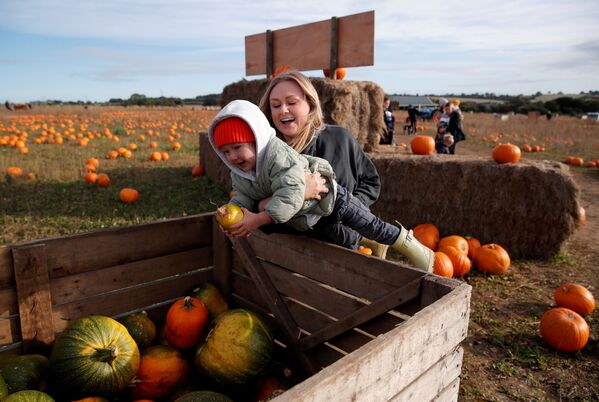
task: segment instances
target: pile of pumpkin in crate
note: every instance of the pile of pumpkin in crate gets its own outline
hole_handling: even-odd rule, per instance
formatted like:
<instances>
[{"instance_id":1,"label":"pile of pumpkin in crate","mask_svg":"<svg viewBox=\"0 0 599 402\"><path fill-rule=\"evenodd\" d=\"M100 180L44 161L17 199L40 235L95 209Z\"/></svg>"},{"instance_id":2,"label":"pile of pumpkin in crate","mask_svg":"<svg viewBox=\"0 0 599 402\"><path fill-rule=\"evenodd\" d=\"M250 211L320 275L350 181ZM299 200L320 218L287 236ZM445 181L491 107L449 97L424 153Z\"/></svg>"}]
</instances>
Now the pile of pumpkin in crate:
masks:
<instances>
[{"instance_id":1,"label":"pile of pumpkin in crate","mask_svg":"<svg viewBox=\"0 0 599 402\"><path fill-rule=\"evenodd\" d=\"M0 356L0 402L36 401L157 401L202 402L265 401L279 394L299 380L292 378L291 371L281 360L273 358L275 347L272 333L263 317L249 309L230 309L217 288L209 283L203 283L190 294L178 300L170 306L163 323L158 325L143 312L131 314L118 320L100 315L86 316L72 322L62 333L58 334L48 357L38 354Z\"/></svg>"}]
</instances>

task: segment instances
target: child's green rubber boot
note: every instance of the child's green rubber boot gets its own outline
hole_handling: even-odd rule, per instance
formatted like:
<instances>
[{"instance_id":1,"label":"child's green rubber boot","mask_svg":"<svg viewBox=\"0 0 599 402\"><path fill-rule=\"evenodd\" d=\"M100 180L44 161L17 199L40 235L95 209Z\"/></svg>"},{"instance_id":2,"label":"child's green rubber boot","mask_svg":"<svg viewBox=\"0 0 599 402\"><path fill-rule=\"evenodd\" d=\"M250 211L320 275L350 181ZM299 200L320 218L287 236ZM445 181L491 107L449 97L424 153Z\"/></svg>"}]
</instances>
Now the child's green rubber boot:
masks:
<instances>
[{"instance_id":1,"label":"child's green rubber boot","mask_svg":"<svg viewBox=\"0 0 599 402\"><path fill-rule=\"evenodd\" d=\"M413 231L409 229L409 231L400 225L401 230L400 235L392 246L396 250L408 258L415 267L426 272L433 272L434 256L434 252L430 249L419 242L413 235Z\"/></svg>"}]
</instances>

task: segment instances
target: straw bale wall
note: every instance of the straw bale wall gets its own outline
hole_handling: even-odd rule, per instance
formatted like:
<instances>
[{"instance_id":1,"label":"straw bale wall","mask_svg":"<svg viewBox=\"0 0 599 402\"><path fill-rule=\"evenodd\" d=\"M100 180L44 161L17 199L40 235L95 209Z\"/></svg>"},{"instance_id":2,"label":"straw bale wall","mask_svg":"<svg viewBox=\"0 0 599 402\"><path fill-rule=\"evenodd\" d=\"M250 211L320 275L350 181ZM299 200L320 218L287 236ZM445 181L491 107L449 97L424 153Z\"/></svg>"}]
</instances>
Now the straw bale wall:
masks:
<instances>
[{"instance_id":1,"label":"straw bale wall","mask_svg":"<svg viewBox=\"0 0 599 402\"><path fill-rule=\"evenodd\" d=\"M567 166L558 162L526 160L515 164L498 164L489 158L479 158L456 155L436 155L429 156L406 155L378 156L373 158L382 180L382 193L372 210L379 216L391 222L397 220L409 228L421 223L433 223L439 228L442 237L453 234L472 235L483 243L497 243L505 247L512 257L541 258L549 257L559 252L563 244L573 232L579 217L579 189L570 174Z\"/></svg>"},{"instance_id":2,"label":"straw bale wall","mask_svg":"<svg viewBox=\"0 0 599 402\"><path fill-rule=\"evenodd\" d=\"M384 130L383 107L384 90L373 82L365 81L346 81L310 77L311 81L318 93L324 117L326 123L338 125L347 128L362 147L368 152L375 150L379 143L380 137ZM244 99L253 103L258 104L270 80L263 79L259 80L242 80L224 87L219 103L223 106L235 99Z\"/></svg>"}]
</instances>

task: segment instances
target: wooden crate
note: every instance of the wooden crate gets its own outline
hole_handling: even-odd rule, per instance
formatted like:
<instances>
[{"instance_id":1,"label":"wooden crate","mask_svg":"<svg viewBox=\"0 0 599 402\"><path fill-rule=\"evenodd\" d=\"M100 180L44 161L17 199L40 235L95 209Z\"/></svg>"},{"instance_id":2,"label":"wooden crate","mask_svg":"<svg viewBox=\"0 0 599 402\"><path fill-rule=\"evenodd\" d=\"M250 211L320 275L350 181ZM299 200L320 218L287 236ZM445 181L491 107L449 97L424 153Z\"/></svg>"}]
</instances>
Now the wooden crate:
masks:
<instances>
[{"instance_id":1,"label":"wooden crate","mask_svg":"<svg viewBox=\"0 0 599 402\"><path fill-rule=\"evenodd\" d=\"M300 236L256 233L249 238L249 245L299 328L307 346L303 355L316 369L315 373L273 401L315 401L330 400L379 401L392 400L443 401L457 400L463 352L459 345L467 333L471 286L458 281L423 273L408 267ZM260 293L243 257L213 223L212 213L140 225L111 229L0 247L0 353L22 353L47 349L71 320L90 314L108 315L116 318L142 309L159 316L178 298L201 282L210 281L217 285L232 305L254 309L273 320L272 306ZM285 331L275 325L277 342L290 346L283 335Z\"/></svg>"}]
</instances>

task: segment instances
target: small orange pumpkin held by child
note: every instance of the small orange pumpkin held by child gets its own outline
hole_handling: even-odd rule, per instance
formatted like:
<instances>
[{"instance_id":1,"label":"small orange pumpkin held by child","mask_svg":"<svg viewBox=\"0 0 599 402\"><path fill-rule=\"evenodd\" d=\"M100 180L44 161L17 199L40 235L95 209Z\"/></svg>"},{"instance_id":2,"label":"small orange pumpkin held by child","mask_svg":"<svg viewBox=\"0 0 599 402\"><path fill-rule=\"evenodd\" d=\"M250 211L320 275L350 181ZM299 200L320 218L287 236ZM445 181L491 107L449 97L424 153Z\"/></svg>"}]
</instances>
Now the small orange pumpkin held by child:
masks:
<instances>
[{"instance_id":1,"label":"small orange pumpkin held by child","mask_svg":"<svg viewBox=\"0 0 599 402\"><path fill-rule=\"evenodd\" d=\"M414 154L421 155L429 155L433 153L435 149L435 143L433 138L429 136L425 135L416 135L412 140L410 144L411 146L411 150Z\"/></svg>"},{"instance_id":2,"label":"small orange pumpkin held by child","mask_svg":"<svg viewBox=\"0 0 599 402\"><path fill-rule=\"evenodd\" d=\"M191 296L187 296L178 300L170 307L167 313L164 331L164 335L169 345L182 350L191 348L199 343L201 335L208 318L208 313L207 309L201 300L196 297Z\"/></svg>"},{"instance_id":3,"label":"small orange pumpkin held by child","mask_svg":"<svg viewBox=\"0 0 599 402\"><path fill-rule=\"evenodd\" d=\"M192 176L196 176L195 177L204 175L205 171L204 167L201 165L197 165L192 168Z\"/></svg>"},{"instance_id":4,"label":"small orange pumpkin held by child","mask_svg":"<svg viewBox=\"0 0 599 402\"><path fill-rule=\"evenodd\" d=\"M556 289L554 296L555 301L557 306L568 308L574 311L584 317L589 315L595 310L595 299L592 293L584 286L577 284L563 284Z\"/></svg>"},{"instance_id":5,"label":"small orange pumpkin held by child","mask_svg":"<svg viewBox=\"0 0 599 402\"><path fill-rule=\"evenodd\" d=\"M132 203L138 201L139 197L139 193L136 189L130 188L124 188L120 190L119 195L119 199L124 203Z\"/></svg>"},{"instance_id":6,"label":"small orange pumpkin held by child","mask_svg":"<svg viewBox=\"0 0 599 402\"><path fill-rule=\"evenodd\" d=\"M96 181L96 185L100 187L108 187L110 184L110 179L108 175L104 173L101 173L97 175Z\"/></svg>"},{"instance_id":7,"label":"small orange pumpkin held by child","mask_svg":"<svg viewBox=\"0 0 599 402\"><path fill-rule=\"evenodd\" d=\"M561 307L557 307L549 310L543 314L540 323L540 329L541 337L553 348L563 352L576 352L582 349L588 341L590 330L589 326L582 316L575 312L567 308Z\"/></svg>"},{"instance_id":8,"label":"small orange pumpkin held by child","mask_svg":"<svg viewBox=\"0 0 599 402\"><path fill-rule=\"evenodd\" d=\"M520 160L521 156L521 151L519 147L513 144L506 143L504 144L499 144L494 148L492 152L492 156L495 161L500 164L509 163L516 163Z\"/></svg>"},{"instance_id":9,"label":"small orange pumpkin held by child","mask_svg":"<svg viewBox=\"0 0 599 402\"><path fill-rule=\"evenodd\" d=\"M475 263L476 266L479 271L494 274L505 274L509 269L511 262L509 255L506 250L497 244L487 244L479 247L476 252Z\"/></svg>"}]
</instances>

